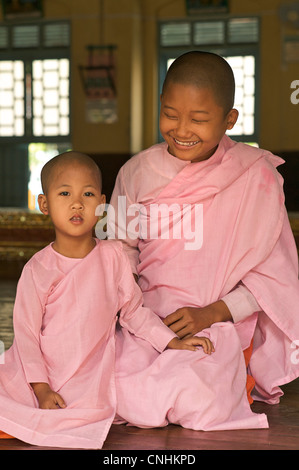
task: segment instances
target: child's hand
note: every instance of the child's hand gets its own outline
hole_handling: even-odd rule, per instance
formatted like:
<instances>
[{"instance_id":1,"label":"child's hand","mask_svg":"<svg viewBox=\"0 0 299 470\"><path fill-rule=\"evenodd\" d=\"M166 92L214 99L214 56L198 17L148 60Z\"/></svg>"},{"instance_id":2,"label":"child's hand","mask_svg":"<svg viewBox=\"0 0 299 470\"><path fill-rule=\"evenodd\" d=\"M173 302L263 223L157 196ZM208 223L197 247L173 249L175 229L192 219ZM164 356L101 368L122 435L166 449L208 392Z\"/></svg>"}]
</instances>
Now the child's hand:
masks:
<instances>
[{"instance_id":1,"label":"child's hand","mask_svg":"<svg viewBox=\"0 0 299 470\"><path fill-rule=\"evenodd\" d=\"M168 343L167 348L170 349L183 349L193 351L197 351L199 346L201 346L206 354L210 354L215 351L213 344L210 340L210 339L206 337L201 337L194 336L183 339L175 338L174 338Z\"/></svg>"},{"instance_id":2,"label":"child's hand","mask_svg":"<svg viewBox=\"0 0 299 470\"><path fill-rule=\"evenodd\" d=\"M44 409L54 409L65 408L66 405L62 397L57 393L52 390L48 384L44 383L35 383L31 384L33 389L39 403L39 408Z\"/></svg>"}]
</instances>

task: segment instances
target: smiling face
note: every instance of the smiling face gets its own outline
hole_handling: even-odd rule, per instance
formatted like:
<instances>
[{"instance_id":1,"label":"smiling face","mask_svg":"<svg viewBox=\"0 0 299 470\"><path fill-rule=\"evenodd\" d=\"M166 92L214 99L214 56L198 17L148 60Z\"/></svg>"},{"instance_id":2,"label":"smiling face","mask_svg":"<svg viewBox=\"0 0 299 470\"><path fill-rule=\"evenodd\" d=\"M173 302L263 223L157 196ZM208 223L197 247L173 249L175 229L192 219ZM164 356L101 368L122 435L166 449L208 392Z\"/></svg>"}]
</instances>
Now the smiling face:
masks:
<instances>
[{"instance_id":1,"label":"smiling face","mask_svg":"<svg viewBox=\"0 0 299 470\"><path fill-rule=\"evenodd\" d=\"M161 97L160 128L161 134L168 145L168 150L171 155L182 160L196 162L206 160L212 156L227 129L232 129L238 117L238 112L234 108L225 114L223 107L219 106L214 98L212 91L208 88L199 88L195 86L176 83L169 83Z\"/></svg>"},{"instance_id":2,"label":"smiling face","mask_svg":"<svg viewBox=\"0 0 299 470\"><path fill-rule=\"evenodd\" d=\"M57 165L51 174L51 179L48 184L46 195L39 195L39 202L40 210L45 214L50 216L55 228L56 238L55 243L60 246L72 243L74 240L83 242L91 239L92 234L92 230L98 219L96 215L96 209L99 204L105 203L105 196L101 194L101 184L99 174L86 164L75 160L76 161L63 162Z\"/></svg>"}]
</instances>

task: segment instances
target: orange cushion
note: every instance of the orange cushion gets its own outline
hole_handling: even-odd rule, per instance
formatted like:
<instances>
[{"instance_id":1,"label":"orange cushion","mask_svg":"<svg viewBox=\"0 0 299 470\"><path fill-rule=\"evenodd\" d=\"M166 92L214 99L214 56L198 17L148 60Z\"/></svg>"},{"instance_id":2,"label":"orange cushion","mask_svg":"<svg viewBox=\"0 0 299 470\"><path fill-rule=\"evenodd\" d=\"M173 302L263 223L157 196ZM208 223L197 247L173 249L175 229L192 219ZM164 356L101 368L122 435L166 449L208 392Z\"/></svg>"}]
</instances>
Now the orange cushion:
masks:
<instances>
[{"instance_id":1,"label":"orange cushion","mask_svg":"<svg viewBox=\"0 0 299 470\"><path fill-rule=\"evenodd\" d=\"M9 435L9 434L6 433L2 431L0 431L0 439L13 439L14 437Z\"/></svg>"},{"instance_id":2,"label":"orange cushion","mask_svg":"<svg viewBox=\"0 0 299 470\"><path fill-rule=\"evenodd\" d=\"M251 393L255 385L255 381L253 377L249 374L247 374L247 380L246 387L248 400L251 405L253 402L253 400L251 396ZM253 340L252 340L250 345L247 349L243 351L246 367L247 368L249 364L252 353L253 345Z\"/></svg>"}]
</instances>

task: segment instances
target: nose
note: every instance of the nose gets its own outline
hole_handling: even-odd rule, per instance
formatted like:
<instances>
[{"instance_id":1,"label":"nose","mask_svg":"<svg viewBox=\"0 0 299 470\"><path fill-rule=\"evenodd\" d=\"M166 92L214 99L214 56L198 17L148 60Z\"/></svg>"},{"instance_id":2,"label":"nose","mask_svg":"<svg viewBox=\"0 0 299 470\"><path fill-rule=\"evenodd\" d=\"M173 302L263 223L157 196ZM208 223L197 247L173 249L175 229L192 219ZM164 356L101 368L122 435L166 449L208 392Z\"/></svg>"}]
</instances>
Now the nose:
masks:
<instances>
[{"instance_id":1,"label":"nose","mask_svg":"<svg viewBox=\"0 0 299 470\"><path fill-rule=\"evenodd\" d=\"M81 200L77 199L78 200L74 200L71 205L72 209L77 210L83 210L83 204Z\"/></svg>"},{"instance_id":2,"label":"nose","mask_svg":"<svg viewBox=\"0 0 299 470\"><path fill-rule=\"evenodd\" d=\"M177 121L176 132L177 137L181 138L182 139L187 139L193 136L193 133L189 128L187 121L181 119Z\"/></svg>"}]
</instances>

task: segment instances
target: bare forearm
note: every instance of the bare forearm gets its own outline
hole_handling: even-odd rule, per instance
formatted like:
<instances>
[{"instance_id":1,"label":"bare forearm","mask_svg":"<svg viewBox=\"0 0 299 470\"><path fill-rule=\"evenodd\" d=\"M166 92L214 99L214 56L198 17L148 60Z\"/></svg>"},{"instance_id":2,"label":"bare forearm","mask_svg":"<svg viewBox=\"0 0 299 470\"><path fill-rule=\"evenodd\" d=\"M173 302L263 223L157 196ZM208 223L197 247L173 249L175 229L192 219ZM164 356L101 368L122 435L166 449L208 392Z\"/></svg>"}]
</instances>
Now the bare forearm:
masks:
<instances>
[{"instance_id":1,"label":"bare forearm","mask_svg":"<svg viewBox=\"0 0 299 470\"><path fill-rule=\"evenodd\" d=\"M220 300L215 302L210 305L211 313L211 320L214 320L211 324L219 322L233 321L233 319L229 309L225 303L224 301Z\"/></svg>"}]
</instances>

